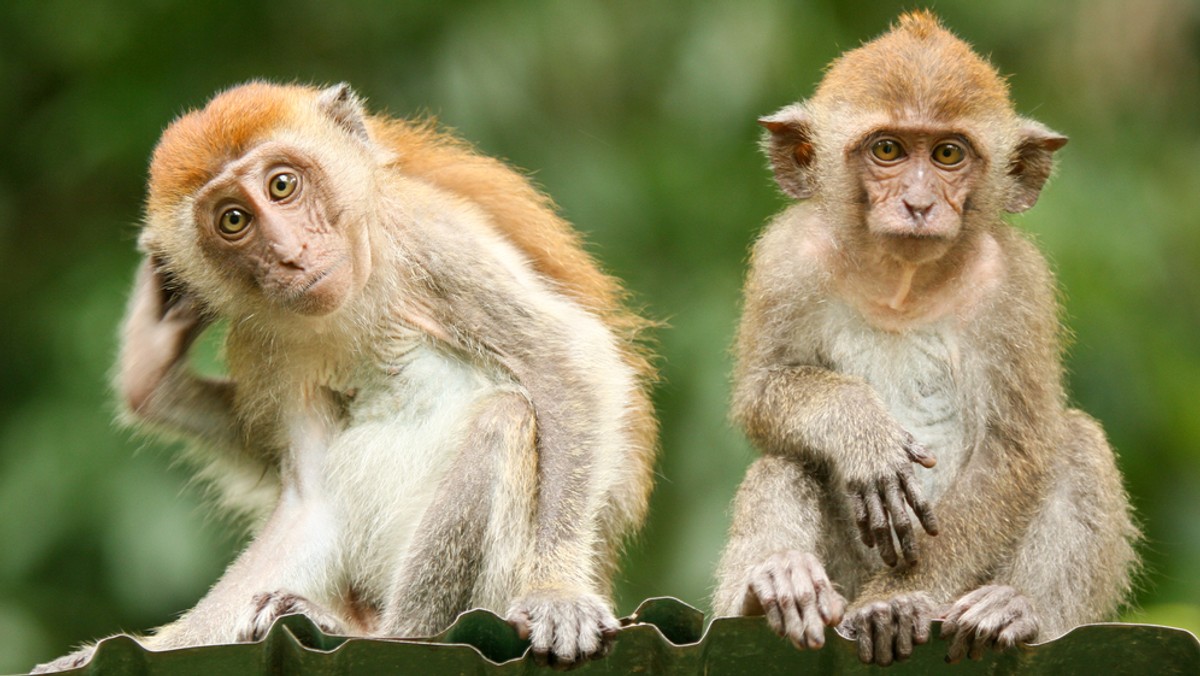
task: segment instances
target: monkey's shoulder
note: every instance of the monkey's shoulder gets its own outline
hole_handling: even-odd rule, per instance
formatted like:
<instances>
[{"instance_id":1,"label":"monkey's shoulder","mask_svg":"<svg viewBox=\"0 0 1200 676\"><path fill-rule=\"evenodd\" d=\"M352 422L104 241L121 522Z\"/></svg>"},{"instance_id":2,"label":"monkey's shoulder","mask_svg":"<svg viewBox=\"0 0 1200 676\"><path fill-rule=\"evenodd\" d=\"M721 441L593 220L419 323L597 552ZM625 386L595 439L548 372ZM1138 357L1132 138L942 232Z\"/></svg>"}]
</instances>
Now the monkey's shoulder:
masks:
<instances>
[{"instance_id":1,"label":"monkey's shoulder","mask_svg":"<svg viewBox=\"0 0 1200 676\"><path fill-rule=\"evenodd\" d=\"M810 203L803 202L792 205L776 215L761 232L752 249L748 283L768 287L777 285L793 295L809 290L814 292L821 291L830 280L838 252L838 246L819 211Z\"/></svg>"}]
</instances>

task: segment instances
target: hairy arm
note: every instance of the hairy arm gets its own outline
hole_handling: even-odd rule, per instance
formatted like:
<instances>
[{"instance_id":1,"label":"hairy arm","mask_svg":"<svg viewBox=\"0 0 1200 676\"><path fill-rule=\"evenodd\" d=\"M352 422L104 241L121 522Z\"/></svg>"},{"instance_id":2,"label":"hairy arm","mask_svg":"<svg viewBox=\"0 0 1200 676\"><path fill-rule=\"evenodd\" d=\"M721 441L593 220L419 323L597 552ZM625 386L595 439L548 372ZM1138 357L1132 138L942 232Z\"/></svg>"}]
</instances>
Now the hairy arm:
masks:
<instances>
[{"instance_id":1,"label":"hairy arm","mask_svg":"<svg viewBox=\"0 0 1200 676\"><path fill-rule=\"evenodd\" d=\"M155 260L147 257L139 267L130 302L122 328L115 386L125 409L124 419L135 425L145 425L169 434L189 437L216 448L240 448L238 428L233 412L234 385L231 381L203 378L193 373L187 362L188 350L207 325L207 320L193 298L171 285Z\"/></svg>"},{"instance_id":2,"label":"hairy arm","mask_svg":"<svg viewBox=\"0 0 1200 676\"><path fill-rule=\"evenodd\" d=\"M832 254L816 228L807 229L805 219L816 218L793 208L780 217L756 244L744 295L745 305L738 336L732 415L763 453L793 457L827 466L848 494L864 544L876 546L888 566L898 562L891 535L894 529L905 561L916 561L915 533L905 507L911 507L925 531L936 534L938 526L929 503L922 497L911 465L915 462L929 468L935 461L891 415L874 389L860 378L840 373L822 366L821 347L830 319L821 313L829 301L827 261Z\"/></svg>"},{"instance_id":3,"label":"hairy arm","mask_svg":"<svg viewBox=\"0 0 1200 676\"><path fill-rule=\"evenodd\" d=\"M557 657L574 652L561 649L563 637L578 634L579 654L594 654L616 629L598 552L602 550L600 523L606 497L628 458L632 443L624 421L627 404L638 389L633 372L620 356L615 336L596 317L529 269L520 256L469 213L453 223L428 224L412 236L424 239L412 247L428 318L418 318L415 324L429 326L468 353L479 354L502 367L521 385L533 406L537 429L537 491L532 526L531 557L523 588L517 591L508 617L523 632L529 631L535 652L545 654L553 643Z\"/></svg>"},{"instance_id":4,"label":"hairy arm","mask_svg":"<svg viewBox=\"0 0 1200 676\"><path fill-rule=\"evenodd\" d=\"M922 565L881 572L863 588L861 599L879 598L909 591L925 591L941 604L952 600L982 583L1003 557L1011 553L1042 499L1050 461L1062 434L1066 396L1062 387L1059 322L1054 283L1040 255L1017 233L1007 233L1002 243L1009 269L1003 285L978 309L968 330L970 344L963 352L975 362L967 367L981 374L987 389L986 430L982 445L973 452L969 462L938 501L947 508L939 510L940 536L922 541Z\"/></svg>"}]
</instances>

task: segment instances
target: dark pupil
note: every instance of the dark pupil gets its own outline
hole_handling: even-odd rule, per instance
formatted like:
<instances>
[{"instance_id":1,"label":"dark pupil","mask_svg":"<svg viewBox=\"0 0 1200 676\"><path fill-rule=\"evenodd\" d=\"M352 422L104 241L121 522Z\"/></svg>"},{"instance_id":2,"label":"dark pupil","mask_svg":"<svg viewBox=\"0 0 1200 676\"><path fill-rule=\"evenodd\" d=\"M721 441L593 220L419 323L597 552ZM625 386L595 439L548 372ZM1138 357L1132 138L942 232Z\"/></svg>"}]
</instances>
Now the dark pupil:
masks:
<instances>
[{"instance_id":1,"label":"dark pupil","mask_svg":"<svg viewBox=\"0 0 1200 676\"><path fill-rule=\"evenodd\" d=\"M881 149L884 154L891 154L893 151L893 145L889 142L884 142Z\"/></svg>"},{"instance_id":2,"label":"dark pupil","mask_svg":"<svg viewBox=\"0 0 1200 676\"><path fill-rule=\"evenodd\" d=\"M942 148L942 156L947 159L953 155L953 149L948 146Z\"/></svg>"},{"instance_id":3,"label":"dark pupil","mask_svg":"<svg viewBox=\"0 0 1200 676\"><path fill-rule=\"evenodd\" d=\"M288 185L287 179L281 177L277 179L276 186L277 190L281 192L287 189Z\"/></svg>"},{"instance_id":4,"label":"dark pupil","mask_svg":"<svg viewBox=\"0 0 1200 676\"><path fill-rule=\"evenodd\" d=\"M229 222L231 226L236 226L240 223L242 219L240 211L231 211L229 217Z\"/></svg>"}]
</instances>

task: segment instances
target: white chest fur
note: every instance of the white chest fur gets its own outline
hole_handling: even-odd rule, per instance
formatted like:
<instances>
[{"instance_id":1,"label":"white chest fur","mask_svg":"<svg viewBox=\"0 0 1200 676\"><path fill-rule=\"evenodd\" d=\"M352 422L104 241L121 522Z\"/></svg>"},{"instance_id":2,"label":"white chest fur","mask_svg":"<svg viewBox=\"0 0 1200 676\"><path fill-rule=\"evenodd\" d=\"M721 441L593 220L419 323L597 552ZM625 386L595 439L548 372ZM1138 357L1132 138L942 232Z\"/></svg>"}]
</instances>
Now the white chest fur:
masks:
<instances>
[{"instance_id":1,"label":"white chest fur","mask_svg":"<svg viewBox=\"0 0 1200 676\"><path fill-rule=\"evenodd\" d=\"M367 594L383 590L370 588L389 579L401 564L415 532L457 452L475 402L496 388L500 381L483 369L419 342L382 367L374 363L347 377L349 391L343 423L329 435L318 464L320 470L311 482L316 483L316 497L329 509L343 561L332 563Z\"/></svg>"},{"instance_id":2,"label":"white chest fur","mask_svg":"<svg viewBox=\"0 0 1200 676\"><path fill-rule=\"evenodd\" d=\"M827 355L836 371L862 378L875 389L892 415L936 457L938 463L931 470L913 466L929 500L936 500L957 473L969 454L970 441L964 414L963 385L958 340L951 321L939 322L929 326L900 333L882 331L867 324L857 312L845 305L835 304L829 308L834 332Z\"/></svg>"}]
</instances>

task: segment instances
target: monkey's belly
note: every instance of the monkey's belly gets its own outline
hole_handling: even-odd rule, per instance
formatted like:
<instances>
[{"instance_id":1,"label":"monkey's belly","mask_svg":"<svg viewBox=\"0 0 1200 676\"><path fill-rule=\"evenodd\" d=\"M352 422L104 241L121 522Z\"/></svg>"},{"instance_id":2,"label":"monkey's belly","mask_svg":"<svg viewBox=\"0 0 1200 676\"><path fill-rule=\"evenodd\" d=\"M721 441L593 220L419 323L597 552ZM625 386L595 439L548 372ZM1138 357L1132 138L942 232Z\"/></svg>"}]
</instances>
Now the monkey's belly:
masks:
<instances>
[{"instance_id":1,"label":"monkey's belly","mask_svg":"<svg viewBox=\"0 0 1200 676\"><path fill-rule=\"evenodd\" d=\"M331 440L325 481L338 529L344 558L340 565L348 583L361 593L379 598L405 558L414 534L459 449L475 403L504 384L477 367L427 347L419 347L407 353L393 375L380 376L362 384L349 409L350 422L345 431Z\"/></svg>"},{"instance_id":2,"label":"monkey's belly","mask_svg":"<svg viewBox=\"0 0 1200 676\"><path fill-rule=\"evenodd\" d=\"M899 333L875 330L856 316L844 318L843 330L855 332L854 340L835 340L832 344L855 347L830 354L836 370L862 378L873 387L896 420L933 454L937 461L936 467L929 469L913 466L928 499L936 500L957 474L967 454L968 436L963 410L961 372L958 354L957 337L947 321L925 329Z\"/></svg>"}]
</instances>

